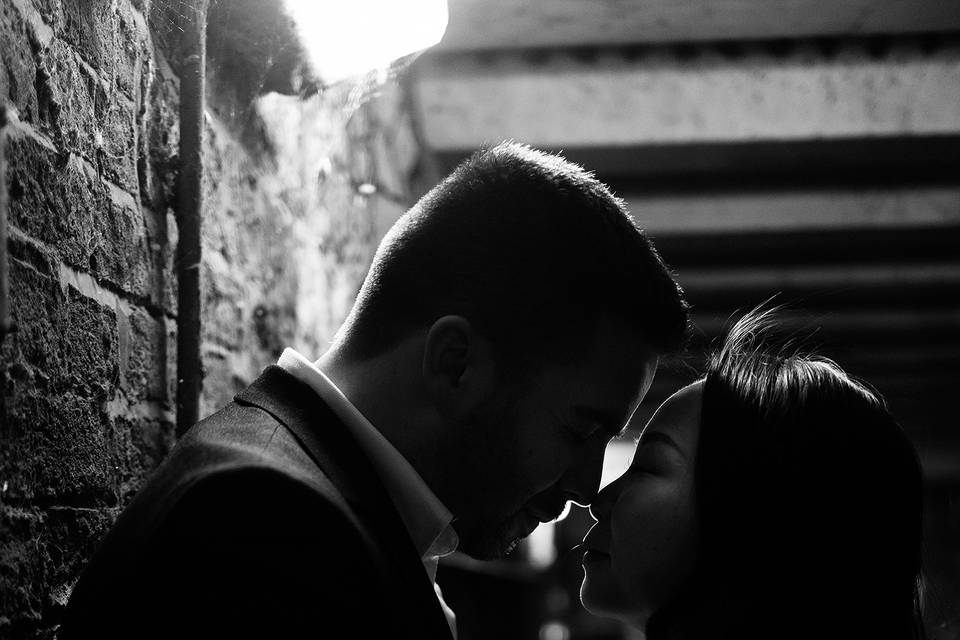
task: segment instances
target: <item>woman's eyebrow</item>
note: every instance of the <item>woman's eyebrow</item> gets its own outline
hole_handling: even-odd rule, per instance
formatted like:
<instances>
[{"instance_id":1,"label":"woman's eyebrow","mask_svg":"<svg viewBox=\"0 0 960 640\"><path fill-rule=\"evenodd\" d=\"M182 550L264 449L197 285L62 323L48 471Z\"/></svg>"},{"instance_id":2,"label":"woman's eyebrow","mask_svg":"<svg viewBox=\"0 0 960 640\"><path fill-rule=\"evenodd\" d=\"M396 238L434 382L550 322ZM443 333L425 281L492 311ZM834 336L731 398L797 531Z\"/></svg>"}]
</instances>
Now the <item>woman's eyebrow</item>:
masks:
<instances>
[{"instance_id":1,"label":"woman's eyebrow","mask_svg":"<svg viewBox=\"0 0 960 640\"><path fill-rule=\"evenodd\" d=\"M675 449L684 458L688 457L685 452L673 438L666 433L661 431L652 431L650 432L643 432L638 443L638 449L648 445L652 445L658 443L665 444Z\"/></svg>"}]
</instances>

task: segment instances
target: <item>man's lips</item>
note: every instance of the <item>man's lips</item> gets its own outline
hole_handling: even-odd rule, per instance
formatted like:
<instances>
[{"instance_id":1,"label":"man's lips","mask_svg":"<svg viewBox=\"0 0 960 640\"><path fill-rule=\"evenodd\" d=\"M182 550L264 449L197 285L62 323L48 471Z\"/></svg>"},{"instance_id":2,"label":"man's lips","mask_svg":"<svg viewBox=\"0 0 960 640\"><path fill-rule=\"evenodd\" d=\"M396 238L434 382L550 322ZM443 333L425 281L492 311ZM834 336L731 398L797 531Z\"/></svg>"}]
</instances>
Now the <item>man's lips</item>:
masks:
<instances>
[{"instance_id":1,"label":"man's lips","mask_svg":"<svg viewBox=\"0 0 960 640\"><path fill-rule=\"evenodd\" d=\"M563 511L566 505L564 503L559 509L553 510L544 510L531 508L527 508L527 512L541 523L551 522L557 519Z\"/></svg>"}]
</instances>

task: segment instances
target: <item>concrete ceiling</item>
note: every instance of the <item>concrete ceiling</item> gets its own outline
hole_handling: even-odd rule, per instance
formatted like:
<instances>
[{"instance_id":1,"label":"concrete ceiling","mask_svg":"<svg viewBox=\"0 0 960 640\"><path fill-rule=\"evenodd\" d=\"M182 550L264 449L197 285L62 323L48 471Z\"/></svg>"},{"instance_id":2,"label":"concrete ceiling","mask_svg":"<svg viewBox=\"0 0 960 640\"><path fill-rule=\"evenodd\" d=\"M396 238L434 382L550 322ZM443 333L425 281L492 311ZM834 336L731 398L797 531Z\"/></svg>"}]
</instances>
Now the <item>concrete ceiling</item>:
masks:
<instances>
[{"instance_id":1,"label":"concrete ceiling","mask_svg":"<svg viewBox=\"0 0 960 640\"><path fill-rule=\"evenodd\" d=\"M953 0L646 0L450 0L450 26L441 46L413 64L409 91L419 131L439 177L476 147L510 138L559 152L593 170L626 201L633 217L647 230L687 291L697 329L693 352L702 352L736 311L747 309L774 295L797 309L786 320L798 329L820 327L814 343L880 389L920 446L937 479L956 476L943 461L959 459L960 440L947 399L960 378L960 123L960 2ZM636 419L640 425L660 400L684 381L684 375L664 370Z\"/></svg>"},{"instance_id":2,"label":"concrete ceiling","mask_svg":"<svg viewBox=\"0 0 960 640\"><path fill-rule=\"evenodd\" d=\"M785 38L855 36L916 33L960 30L960 10L956 1L947 0L449 0L450 19L447 32L440 46L441 50L493 50L513 48L608 46L677 42L693 42Z\"/></svg>"}]
</instances>

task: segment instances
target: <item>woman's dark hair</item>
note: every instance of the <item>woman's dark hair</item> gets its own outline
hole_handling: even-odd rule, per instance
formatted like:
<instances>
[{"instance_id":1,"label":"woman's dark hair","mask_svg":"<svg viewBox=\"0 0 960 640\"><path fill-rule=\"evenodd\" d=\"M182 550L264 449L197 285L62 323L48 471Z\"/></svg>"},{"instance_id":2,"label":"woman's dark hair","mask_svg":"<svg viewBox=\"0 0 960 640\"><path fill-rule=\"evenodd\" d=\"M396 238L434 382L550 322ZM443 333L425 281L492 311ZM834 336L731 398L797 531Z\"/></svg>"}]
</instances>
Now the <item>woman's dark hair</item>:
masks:
<instances>
[{"instance_id":1,"label":"woman's dark hair","mask_svg":"<svg viewBox=\"0 0 960 640\"><path fill-rule=\"evenodd\" d=\"M721 349L710 359L704 379L700 435L695 458L695 486L699 528L699 544L695 575L682 595L651 617L647 638L891 638L923 638L919 603L922 521L922 473L914 448L877 393L846 374L832 361L785 346L776 339L777 309L757 309L743 317L730 331Z\"/></svg>"}]
</instances>

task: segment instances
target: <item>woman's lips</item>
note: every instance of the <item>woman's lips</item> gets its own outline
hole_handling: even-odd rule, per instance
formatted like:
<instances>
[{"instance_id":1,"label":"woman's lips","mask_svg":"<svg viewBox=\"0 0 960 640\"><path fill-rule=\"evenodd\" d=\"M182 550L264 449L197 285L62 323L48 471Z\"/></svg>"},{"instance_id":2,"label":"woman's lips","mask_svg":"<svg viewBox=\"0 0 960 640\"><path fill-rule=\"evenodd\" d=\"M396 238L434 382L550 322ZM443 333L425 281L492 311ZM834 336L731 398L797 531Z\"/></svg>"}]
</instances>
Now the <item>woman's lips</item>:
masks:
<instances>
[{"instance_id":1,"label":"woman's lips","mask_svg":"<svg viewBox=\"0 0 960 640\"><path fill-rule=\"evenodd\" d=\"M606 536L606 531L598 529L599 522L597 522L591 528L584 537L582 545L586 550L582 559L583 564L587 564L595 562L609 561L610 555L599 546L606 548L609 544L605 544Z\"/></svg>"},{"instance_id":2,"label":"woman's lips","mask_svg":"<svg viewBox=\"0 0 960 640\"><path fill-rule=\"evenodd\" d=\"M600 550L609 546L609 532L599 527L600 523L596 521L587 532L582 541L582 545L585 549Z\"/></svg>"}]
</instances>

